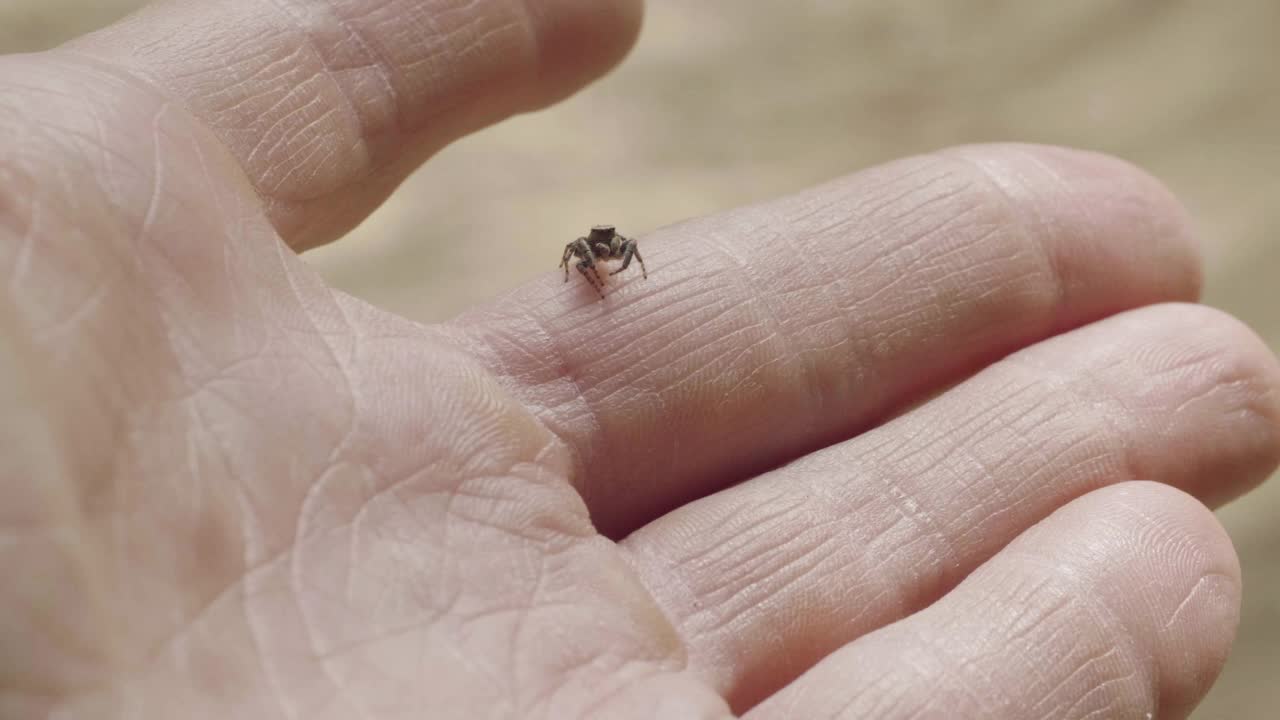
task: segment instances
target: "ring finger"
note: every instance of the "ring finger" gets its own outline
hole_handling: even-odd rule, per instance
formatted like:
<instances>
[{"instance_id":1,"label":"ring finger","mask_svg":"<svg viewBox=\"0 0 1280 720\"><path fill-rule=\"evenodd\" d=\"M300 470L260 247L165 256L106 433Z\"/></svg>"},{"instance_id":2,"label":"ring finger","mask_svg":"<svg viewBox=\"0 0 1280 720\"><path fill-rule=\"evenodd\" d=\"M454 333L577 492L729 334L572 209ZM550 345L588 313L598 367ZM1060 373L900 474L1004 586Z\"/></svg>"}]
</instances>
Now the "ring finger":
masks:
<instances>
[{"instance_id":1,"label":"ring finger","mask_svg":"<svg viewBox=\"0 0 1280 720\"><path fill-rule=\"evenodd\" d=\"M1239 567L1229 539L1208 510L1187 495L1155 483L1128 483L1088 494L1063 508L1014 541L935 606L840 649L800 679L746 716L746 720L946 717L951 718L1182 718L1191 712L1222 668L1237 625L1240 595Z\"/></svg>"}]
</instances>

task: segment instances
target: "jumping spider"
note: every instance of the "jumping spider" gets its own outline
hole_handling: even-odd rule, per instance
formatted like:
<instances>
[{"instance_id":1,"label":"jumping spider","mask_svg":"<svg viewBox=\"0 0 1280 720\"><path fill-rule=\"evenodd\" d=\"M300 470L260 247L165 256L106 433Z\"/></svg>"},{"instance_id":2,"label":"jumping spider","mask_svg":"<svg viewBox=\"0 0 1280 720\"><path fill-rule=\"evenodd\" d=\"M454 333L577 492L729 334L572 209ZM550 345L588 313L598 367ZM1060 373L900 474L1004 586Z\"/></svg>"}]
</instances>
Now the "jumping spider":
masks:
<instances>
[{"instance_id":1,"label":"jumping spider","mask_svg":"<svg viewBox=\"0 0 1280 720\"><path fill-rule=\"evenodd\" d=\"M596 261L622 259L622 266L608 275L615 275L627 269L633 256L639 261L643 276L647 280L647 271L637 246L637 241L623 236L611 225L599 225L591 228L589 236L581 237L566 245L560 265L565 271L565 283L569 278L569 263L572 258L578 258L576 266L579 271L604 298L603 281L596 267Z\"/></svg>"}]
</instances>

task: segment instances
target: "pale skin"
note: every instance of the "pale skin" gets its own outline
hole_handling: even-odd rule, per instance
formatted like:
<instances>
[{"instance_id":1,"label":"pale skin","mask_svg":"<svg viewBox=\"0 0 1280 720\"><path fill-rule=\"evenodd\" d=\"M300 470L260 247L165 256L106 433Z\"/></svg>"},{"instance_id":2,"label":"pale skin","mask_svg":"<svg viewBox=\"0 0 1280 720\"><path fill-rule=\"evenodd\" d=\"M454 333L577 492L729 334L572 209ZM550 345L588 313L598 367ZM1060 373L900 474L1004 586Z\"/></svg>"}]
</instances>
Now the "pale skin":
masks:
<instances>
[{"instance_id":1,"label":"pale skin","mask_svg":"<svg viewBox=\"0 0 1280 720\"><path fill-rule=\"evenodd\" d=\"M0 717L111 718L973 718L1186 717L1222 668L1234 634L1242 585L1232 544L1207 507L1244 493L1270 473L1280 452L1280 370L1268 349L1237 320L1197 305L1199 258L1182 209L1157 181L1123 162L1081 152L1028 146L972 146L900 161L765 204L667 228L642 237L650 276L601 301L585 283L564 284L557 270L445 325L418 326L325 286L293 253L338 238L438 147L507 115L560 100L622 58L639 28L639 3L628 0L288 0L174 0L55 52L0 60L1 406ZM566 227L567 237L546 239L551 259L582 228Z\"/></svg>"}]
</instances>

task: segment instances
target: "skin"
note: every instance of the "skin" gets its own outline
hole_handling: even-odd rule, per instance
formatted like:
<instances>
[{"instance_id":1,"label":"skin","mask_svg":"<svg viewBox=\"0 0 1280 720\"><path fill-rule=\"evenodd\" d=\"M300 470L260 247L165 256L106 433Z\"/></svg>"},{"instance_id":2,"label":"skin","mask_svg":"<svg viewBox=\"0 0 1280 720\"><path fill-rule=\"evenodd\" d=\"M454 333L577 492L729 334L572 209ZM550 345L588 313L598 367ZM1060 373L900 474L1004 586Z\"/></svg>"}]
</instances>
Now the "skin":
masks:
<instances>
[{"instance_id":1,"label":"skin","mask_svg":"<svg viewBox=\"0 0 1280 720\"><path fill-rule=\"evenodd\" d=\"M173 0L51 53L0 59L0 408L0 531L0 716L72 718L971 718L1186 717L1222 668L1237 622L1241 578L1231 543L1207 508L1244 493L1273 470L1280 452L1280 368L1252 332L1228 316L1196 305L1200 265L1183 210L1156 181L1124 163L1088 153L1027 146L967 147L900 161L768 203L663 229L641 240L655 273L616 283L607 308L584 283L564 284L557 271L442 326L414 325L325 286L292 252L332 241L376 206L411 169L447 142L510 114L551 104L619 61L638 31L639 3L620 0L224 0Z\"/></svg>"}]
</instances>

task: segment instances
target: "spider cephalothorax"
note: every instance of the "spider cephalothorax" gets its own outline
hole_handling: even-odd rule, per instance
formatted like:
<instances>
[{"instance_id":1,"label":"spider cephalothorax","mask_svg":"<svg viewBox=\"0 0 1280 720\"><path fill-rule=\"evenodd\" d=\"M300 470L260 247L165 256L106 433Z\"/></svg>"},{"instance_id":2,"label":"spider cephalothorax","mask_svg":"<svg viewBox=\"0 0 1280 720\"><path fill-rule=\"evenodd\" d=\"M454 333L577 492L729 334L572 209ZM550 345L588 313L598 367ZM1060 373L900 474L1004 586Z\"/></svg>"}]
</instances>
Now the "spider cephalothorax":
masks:
<instances>
[{"instance_id":1,"label":"spider cephalothorax","mask_svg":"<svg viewBox=\"0 0 1280 720\"><path fill-rule=\"evenodd\" d=\"M572 258L578 258L576 265L579 271L592 285L603 298L603 281L596 267L597 262L608 260L621 259L623 264L608 275L615 275L627 269L633 257L639 261L643 277L647 279L647 271L637 246L637 241L620 235L612 225L599 225L591 228L588 236L578 238L565 246L561 264L565 271L565 283L569 277L569 263Z\"/></svg>"}]
</instances>

